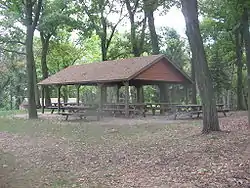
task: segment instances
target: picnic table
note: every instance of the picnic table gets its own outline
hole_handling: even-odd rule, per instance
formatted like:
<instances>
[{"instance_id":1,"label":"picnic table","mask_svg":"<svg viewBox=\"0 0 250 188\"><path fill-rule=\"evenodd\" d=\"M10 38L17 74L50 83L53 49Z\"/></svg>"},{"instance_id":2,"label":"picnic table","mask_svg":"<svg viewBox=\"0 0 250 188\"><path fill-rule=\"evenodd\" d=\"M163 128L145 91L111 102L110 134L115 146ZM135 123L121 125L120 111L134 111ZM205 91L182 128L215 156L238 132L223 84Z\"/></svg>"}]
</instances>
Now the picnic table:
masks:
<instances>
[{"instance_id":1,"label":"picnic table","mask_svg":"<svg viewBox=\"0 0 250 188\"><path fill-rule=\"evenodd\" d=\"M97 107L93 106L85 105L81 105L79 106L65 106L63 107L64 111L58 114L65 116L66 117L65 121L66 119L67 121L69 116L80 117L81 120L84 117L85 120L87 116L97 116L98 118L98 111Z\"/></svg>"},{"instance_id":2,"label":"picnic table","mask_svg":"<svg viewBox=\"0 0 250 188\"><path fill-rule=\"evenodd\" d=\"M162 112L166 112L171 111L172 107L173 106L177 104L169 103L164 103L160 102L158 103L146 103L146 110L148 110L146 111L151 110L153 115L155 115L157 110L161 111L160 112L160 113Z\"/></svg>"},{"instance_id":3,"label":"picnic table","mask_svg":"<svg viewBox=\"0 0 250 188\"><path fill-rule=\"evenodd\" d=\"M106 103L108 104L103 104L103 106L102 111L111 113L111 115L116 116L118 112L118 114L125 114L125 109L126 105L123 103ZM145 118L146 107L147 106L143 103L131 103L128 105L129 109L129 115L138 115L136 114L143 115Z\"/></svg>"},{"instance_id":4,"label":"picnic table","mask_svg":"<svg viewBox=\"0 0 250 188\"><path fill-rule=\"evenodd\" d=\"M78 104L74 102L66 103L62 103L64 102L60 103L60 111L64 112L64 111L68 109L67 107L71 108L68 106L77 106ZM58 108L58 104L59 103L55 102L50 104L52 105L44 108L46 108L51 110L51 114L53 114L55 110L59 109ZM91 104L85 104L83 105L88 106L93 105ZM80 106L84 104L80 104L79 104Z\"/></svg>"},{"instance_id":5,"label":"picnic table","mask_svg":"<svg viewBox=\"0 0 250 188\"><path fill-rule=\"evenodd\" d=\"M174 106L175 110L174 108L175 114L174 119L176 119L178 115L185 114L190 115L188 116L193 117L193 115L197 115L197 118L199 118L200 114L204 113L203 112L202 109L202 105L194 104L189 104L187 105L176 105ZM229 109L224 108L224 104L216 104L217 112L222 112L226 117L226 112L229 112Z\"/></svg>"}]
</instances>

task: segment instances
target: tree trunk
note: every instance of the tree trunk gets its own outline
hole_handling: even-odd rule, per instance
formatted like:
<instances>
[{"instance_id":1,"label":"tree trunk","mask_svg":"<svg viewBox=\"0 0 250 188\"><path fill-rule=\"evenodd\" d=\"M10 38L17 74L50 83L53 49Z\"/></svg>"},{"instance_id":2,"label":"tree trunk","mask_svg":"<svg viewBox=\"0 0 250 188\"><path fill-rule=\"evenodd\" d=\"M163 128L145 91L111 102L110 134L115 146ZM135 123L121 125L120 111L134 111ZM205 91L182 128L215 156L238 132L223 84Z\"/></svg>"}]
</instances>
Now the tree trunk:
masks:
<instances>
[{"instance_id":1,"label":"tree trunk","mask_svg":"<svg viewBox=\"0 0 250 188\"><path fill-rule=\"evenodd\" d=\"M40 94L39 89L37 83L37 75L35 65L34 66L34 75L33 73L34 77L34 81L35 91L35 95L36 107L39 108L41 107L40 100Z\"/></svg>"},{"instance_id":2,"label":"tree trunk","mask_svg":"<svg viewBox=\"0 0 250 188\"><path fill-rule=\"evenodd\" d=\"M237 109L240 110L245 110L245 109L243 101L243 87L244 89L243 82L243 77L242 70L243 66L242 57L242 45L241 38L242 38L239 30L238 29L235 33L235 42L237 62Z\"/></svg>"},{"instance_id":3,"label":"tree trunk","mask_svg":"<svg viewBox=\"0 0 250 188\"><path fill-rule=\"evenodd\" d=\"M197 97L196 82L195 75L195 71L193 59L192 57L191 62L191 77L193 82L192 87L192 104L197 104Z\"/></svg>"},{"instance_id":4,"label":"tree trunk","mask_svg":"<svg viewBox=\"0 0 250 188\"><path fill-rule=\"evenodd\" d=\"M250 128L250 41L249 24L248 11L247 7L244 7L243 17L242 22L243 20L243 34L245 46L246 54L247 63L246 61L247 67L247 75L248 91L248 124Z\"/></svg>"},{"instance_id":5,"label":"tree trunk","mask_svg":"<svg viewBox=\"0 0 250 188\"><path fill-rule=\"evenodd\" d=\"M136 34L136 32L137 26L135 22L135 18L136 8L137 10L139 0L136 0L135 3L135 7L132 8L130 4L130 0L125 0L126 6L129 14L130 24L130 33L132 49L132 53L133 53L135 57L139 57L143 51L143 47L145 35L146 23L146 15L144 15L145 17L143 21L143 24L141 32L141 36L139 37L137 36L140 36Z\"/></svg>"},{"instance_id":6,"label":"tree trunk","mask_svg":"<svg viewBox=\"0 0 250 188\"><path fill-rule=\"evenodd\" d=\"M19 109L19 105L21 104L21 88L19 84L17 84L15 88L16 92L16 94L15 99L16 97L15 105L15 109Z\"/></svg>"},{"instance_id":7,"label":"tree trunk","mask_svg":"<svg viewBox=\"0 0 250 188\"><path fill-rule=\"evenodd\" d=\"M195 74L202 101L203 109L203 128L202 133L208 133L211 131L220 131L218 118L214 93L210 74L205 54L205 52L200 32L198 17L198 13L197 0L181 0L182 7L182 11L185 18L186 26L187 30L187 34L191 48L192 54L194 58L194 62Z\"/></svg>"},{"instance_id":8,"label":"tree trunk","mask_svg":"<svg viewBox=\"0 0 250 188\"><path fill-rule=\"evenodd\" d=\"M41 60L42 73L43 79L49 78L48 77L48 72L47 61L47 57L49 46L49 42L51 35L45 36L44 36L43 32L40 32L40 37L42 45L42 49ZM44 86L44 90L45 94L44 93L45 101L45 106L51 106L51 104L50 91L48 86Z\"/></svg>"},{"instance_id":9,"label":"tree trunk","mask_svg":"<svg viewBox=\"0 0 250 188\"><path fill-rule=\"evenodd\" d=\"M140 50L138 48L138 43L136 35L136 27L134 19L134 15L132 13L130 16L131 32L130 30L131 34L131 37L132 51L135 57L139 57L140 55Z\"/></svg>"},{"instance_id":10,"label":"tree trunk","mask_svg":"<svg viewBox=\"0 0 250 188\"><path fill-rule=\"evenodd\" d=\"M37 114L36 106L35 93L35 86L34 79L35 75L34 74L35 70L35 66L33 50L33 42L34 30L32 24L32 13L27 15L27 22L26 41L26 65L28 78L28 82L27 86L28 90L28 111L29 119L35 119L38 117ZM32 12L32 7L30 7L30 8ZM32 6L30 5L32 4L28 5L26 6Z\"/></svg>"},{"instance_id":11,"label":"tree trunk","mask_svg":"<svg viewBox=\"0 0 250 188\"><path fill-rule=\"evenodd\" d=\"M146 12L146 13L148 20L148 25L150 32L151 43L152 45L153 54L157 54L156 55L160 53L159 45L158 41L158 37L156 31L154 21L154 17L153 13L154 13L153 11L150 11Z\"/></svg>"},{"instance_id":12,"label":"tree trunk","mask_svg":"<svg viewBox=\"0 0 250 188\"><path fill-rule=\"evenodd\" d=\"M102 61L107 61L107 52L106 43L106 39L102 39L101 37L101 45L102 57Z\"/></svg>"},{"instance_id":13,"label":"tree trunk","mask_svg":"<svg viewBox=\"0 0 250 188\"><path fill-rule=\"evenodd\" d=\"M29 119L35 119L38 117L37 114L36 104L35 95L35 86L34 79L36 75L34 74L36 70L35 69L35 65L33 49L33 42L34 32L38 22L42 5L42 0L38 0L34 2L31 0L26 0L25 2L24 0L25 15L26 35L25 48L26 46L26 66L28 78L28 82L27 86L28 90L28 111ZM36 8L32 7L36 4ZM34 19L33 17L34 14Z\"/></svg>"}]
</instances>

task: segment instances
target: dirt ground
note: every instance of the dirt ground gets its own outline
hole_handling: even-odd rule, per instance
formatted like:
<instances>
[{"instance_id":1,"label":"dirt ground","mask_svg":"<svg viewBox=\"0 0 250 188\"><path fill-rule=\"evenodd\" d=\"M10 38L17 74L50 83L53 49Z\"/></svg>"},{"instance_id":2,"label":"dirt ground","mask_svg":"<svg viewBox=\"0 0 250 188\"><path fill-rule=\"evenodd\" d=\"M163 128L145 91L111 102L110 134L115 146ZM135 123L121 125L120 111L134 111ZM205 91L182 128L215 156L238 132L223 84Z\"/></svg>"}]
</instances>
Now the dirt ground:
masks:
<instances>
[{"instance_id":1,"label":"dirt ground","mask_svg":"<svg viewBox=\"0 0 250 188\"><path fill-rule=\"evenodd\" d=\"M220 124L222 132L214 133L207 135L201 135L201 120L169 120L164 117L152 117L137 119L107 118L102 121L66 121L59 119L54 115L41 115L39 120L26 120L22 114L17 117L0 117L0 188L20 188L51 187L55 188L64 187L124 187L128 188L133 187L167 187L180 188L207 187L211 188L218 187L246 188L250 186L250 135L247 129L247 118L245 113L232 113L228 118L220 117Z\"/></svg>"}]
</instances>

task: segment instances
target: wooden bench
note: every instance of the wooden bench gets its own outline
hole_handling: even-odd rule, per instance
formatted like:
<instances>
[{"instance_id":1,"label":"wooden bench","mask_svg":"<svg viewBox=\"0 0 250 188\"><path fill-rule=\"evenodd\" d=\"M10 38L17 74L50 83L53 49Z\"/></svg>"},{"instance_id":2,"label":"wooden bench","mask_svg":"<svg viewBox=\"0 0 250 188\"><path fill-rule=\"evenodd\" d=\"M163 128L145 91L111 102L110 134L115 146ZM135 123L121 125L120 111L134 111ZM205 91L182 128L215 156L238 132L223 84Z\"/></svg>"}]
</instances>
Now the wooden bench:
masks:
<instances>
[{"instance_id":1,"label":"wooden bench","mask_svg":"<svg viewBox=\"0 0 250 188\"><path fill-rule=\"evenodd\" d=\"M89 116L97 116L98 118L99 113L98 115L98 111L92 110L87 110L83 112L63 112L58 114L65 116L66 117L65 120L68 120L69 115L70 116L75 117L79 117L81 119L83 118L86 119L88 115Z\"/></svg>"},{"instance_id":2,"label":"wooden bench","mask_svg":"<svg viewBox=\"0 0 250 188\"><path fill-rule=\"evenodd\" d=\"M199 115L203 113L201 109L200 111L191 111L190 114L191 118L193 114L194 115L197 115L197 119L198 118L201 116ZM224 114L225 118L227 115L225 114L231 110L227 109L218 109L217 112L218 114L220 112Z\"/></svg>"},{"instance_id":3,"label":"wooden bench","mask_svg":"<svg viewBox=\"0 0 250 188\"><path fill-rule=\"evenodd\" d=\"M85 118L86 118L84 113L77 113L67 112L63 112L58 114L62 115L66 117L65 120L68 120L68 117L71 116L80 117L81 120L83 116Z\"/></svg>"},{"instance_id":4,"label":"wooden bench","mask_svg":"<svg viewBox=\"0 0 250 188\"><path fill-rule=\"evenodd\" d=\"M183 112L176 112L174 116L175 121L177 117L179 114L185 114L183 113L188 114L192 119L193 117L193 115L197 115L197 119L198 118L201 116L199 115L203 113L203 111L201 110L195 110L197 111ZM227 114L225 114L231 110L228 109L217 109L217 113L221 112L222 113L223 113L226 118Z\"/></svg>"},{"instance_id":5,"label":"wooden bench","mask_svg":"<svg viewBox=\"0 0 250 188\"><path fill-rule=\"evenodd\" d=\"M142 115L144 116L142 117L146 117L146 110L144 109L145 110L133 109L129 109L129 115L139 115L137 114Z\"/></svg>"},{"instance_id":6,"label":"wooden bench","mask_svg":"<svg viewBox=\"0 0 250 188\"><path fill-rule=\"evenodd\" d=\"M123 111L123 109L111 108L106 108L102 110L105 112L109 112L115 116L116 112L119 112L121 115Z\"/></svg>"},{"instance_id":7,"label":"wooden bench","mask_svg":"<svg viewBox=\"0 0 250 188\"><path fill-rule=\"evenodd\" d=\"M227 113L231 110L224 108L226 109L218 109L217 112L222 112L226 118L227 115L225 114Z\"/></svg>"},{"instance_id":8,"label":"wooden bench","mask_svg":"<svg viewBox=\"0 0 250 188\"><path fill-rule=\"evenodd\" d=\"M201 111L203 110L198 110L200 111L192 111L191 110L190 115L192 119L193 115L197 115L197 118L199 118L200 114L204 113Z\"/></svg>"},{"instance_id":9,"label":"wooden bench","mask_svg":"<svg viewBox=\"0 0 250 188\"><path fill-rule=\"evenodd\" d=\"M142 117L146 117L146 112L145 110L133 109L129 109L129 115L135 115L139 114L144 116ZM121 114L125 114L125 109L119 109L112 108L108 109L103 109L104 112L111 112L115 117L117 111L118 112Z\"/></svg>"},{"instance_id":10,"label":"wooden bench","mask_svg":"<svg viewBox=\"0 0 250 188\"><path fill-rule=\"evenodd\" d=\"M47 106L49 107L45 107L45 109L50 109L51 110L51 114L53 114L54 110L58 109L58 107L56 106Z\"/></svg>"},{"instance_id":11,"label":"wooden bench","mask_svg":"<svg viewBox=\"0 0 250 188\"><path fill-rule=\"evenodd\" d=\"M151 110L152 111L152 115L155 115L156 113L156 111L160 111L161 114L162 112L165 113L171 111L171 106L170 105L166 106L162 105L164 106L154 105L147 105L146 108L146 112L150 111Z\"/></svg>"}]
</instances>

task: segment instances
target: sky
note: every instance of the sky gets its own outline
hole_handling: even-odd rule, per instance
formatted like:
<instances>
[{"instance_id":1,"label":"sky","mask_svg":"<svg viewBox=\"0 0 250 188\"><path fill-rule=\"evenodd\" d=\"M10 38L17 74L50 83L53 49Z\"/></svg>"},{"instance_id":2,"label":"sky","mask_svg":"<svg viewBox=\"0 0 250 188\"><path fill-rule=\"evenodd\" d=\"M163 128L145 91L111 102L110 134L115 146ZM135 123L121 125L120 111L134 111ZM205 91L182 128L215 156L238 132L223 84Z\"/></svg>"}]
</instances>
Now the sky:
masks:
<instances>
[{"instance_id":1,"label":"sky","mask_svg":"<svg viewBox=\"0 0 250 188\"><path fill-rule=\"evenodd\" d=\"M177 7L172 7L166 15L162 16L159 13L161 12L157 12L155 15L155 24L156 28L161 28L159 27L167 26L175 29L181 36L181 37L186 38L185 30L186 30L185 24L185 20L183 15L180 9L176 8Z\"/></svg>"},{"instance_id":2,"label":"sky","mask_svg":"<svg viewBox=\"0 0 250 188\"><path fill-rule=\"evenodd\" d=\"M168 12L167 14L163 15L161 15L161 11L159 10L154 12L155 24L156 30L159 30L160 28L165 26L173 28L179 33L182 38L186 38L185 29L186 31L185 24L185 20L181 10L176 7L172 7ZM126 18L118 25L117 30L121 32L127 31L130 29L130 25L129 20L130 19ZM117 14L110 14L108 17L108 18L111 22L116 23L119 19L119 17L117 17Z\"/></svg>"}]
</instances>

